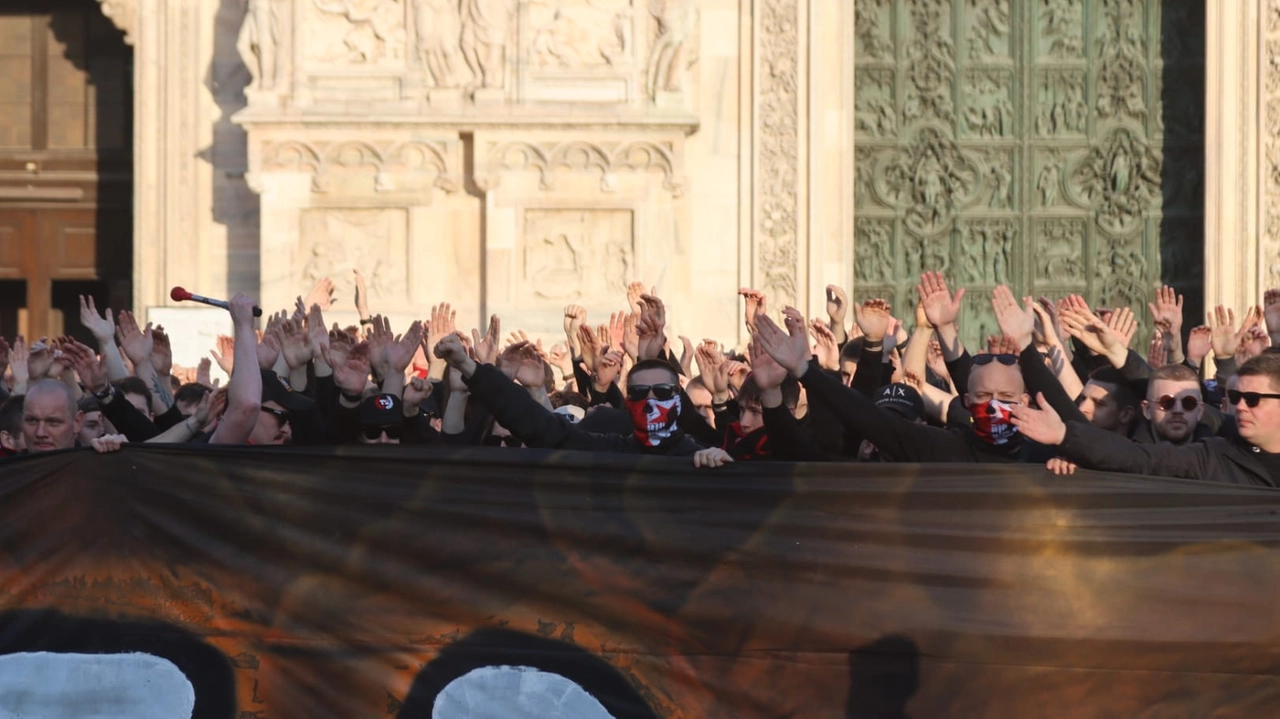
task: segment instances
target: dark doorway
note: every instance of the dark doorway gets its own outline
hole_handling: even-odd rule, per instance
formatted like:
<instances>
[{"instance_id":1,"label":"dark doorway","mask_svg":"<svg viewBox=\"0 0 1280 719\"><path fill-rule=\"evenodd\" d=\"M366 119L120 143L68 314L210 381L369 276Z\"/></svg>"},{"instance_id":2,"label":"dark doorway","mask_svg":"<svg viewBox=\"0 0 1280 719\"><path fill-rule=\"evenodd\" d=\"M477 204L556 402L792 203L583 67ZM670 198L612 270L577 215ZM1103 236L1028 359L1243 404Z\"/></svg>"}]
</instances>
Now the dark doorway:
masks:
<instances>
[{"instance_id":1,"label":"dark doorway","mask_svg":"<svg viewBox=\"0 0 1280 719\"><path fill-rule=\"evenodd\" d=\"M132 51L94 0L9 0L0 7L0 75L7 79L0 86L0 281L22 281L25 289L16 303L13 283L0 292L0 326L7 334L18 328L32 339L78 329L77 293L92 292L99 306L127 309L131 305L133 168Z\"/></svg>"}]
</instances>

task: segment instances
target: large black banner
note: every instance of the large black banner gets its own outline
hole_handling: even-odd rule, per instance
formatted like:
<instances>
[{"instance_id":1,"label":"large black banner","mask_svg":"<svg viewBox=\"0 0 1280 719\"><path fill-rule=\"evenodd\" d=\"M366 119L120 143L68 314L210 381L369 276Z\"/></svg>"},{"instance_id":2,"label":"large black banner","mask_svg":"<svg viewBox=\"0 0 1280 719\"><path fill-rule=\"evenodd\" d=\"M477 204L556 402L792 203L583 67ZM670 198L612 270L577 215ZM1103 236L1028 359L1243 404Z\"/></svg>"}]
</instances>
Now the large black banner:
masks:
<instances>
[{"instance_id":1,"label":"large black banner","mask_svg":"<svg viewBox=\"0 0 1280 719\"><path fill-rule=\"evenodd\" d=\"M0 465L0 711L120 703L113 716L173 716L263 719L306 717L614 717L979 717L1271 716L1280 708L1280 493L1234 486L1087 473L1055 479L1036 467L746 464L696 472L689 461L511 450L436 452L377 447L330 451L127 447L120 454L62 453Z\"/></svg>"}]
</instances>

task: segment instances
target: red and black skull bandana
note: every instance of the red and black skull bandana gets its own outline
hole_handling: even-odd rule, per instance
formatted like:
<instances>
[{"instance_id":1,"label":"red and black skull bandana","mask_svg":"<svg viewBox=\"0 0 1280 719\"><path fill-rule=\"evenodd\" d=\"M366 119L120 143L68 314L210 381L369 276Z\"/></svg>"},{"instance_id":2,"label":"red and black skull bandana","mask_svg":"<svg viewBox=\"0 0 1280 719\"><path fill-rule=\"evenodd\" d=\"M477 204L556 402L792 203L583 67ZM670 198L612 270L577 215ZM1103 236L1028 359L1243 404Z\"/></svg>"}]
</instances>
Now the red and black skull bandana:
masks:
<instances>
[{"instance_id":1,"label":"red and black skull bandana","mask_svg":"<svg viewBox=\"0 0 1280 719\"><path fill-rule=\"evenodd\" d=\"M635 436L643 446L656 447L660 445L675 433L681 408L680 396L676 395L669 400L661 401L651 398L639 401L627 400L626 406L635 426Z\"/></svg>"},{"instance_id":2,"label":"red and black skull bandana","mask_svg":"<svg viewBox=\"0 0 1280 719\"><path fill-rule=\"evenodd\" d=\"M982 441L988 444L999 446L1006 444L1017 436L1018 430L1012 422L1012 405L998 400L989 401L972 405L969 408L972 414L972 426L975 433Z\"/></svg>"}]
</instances>

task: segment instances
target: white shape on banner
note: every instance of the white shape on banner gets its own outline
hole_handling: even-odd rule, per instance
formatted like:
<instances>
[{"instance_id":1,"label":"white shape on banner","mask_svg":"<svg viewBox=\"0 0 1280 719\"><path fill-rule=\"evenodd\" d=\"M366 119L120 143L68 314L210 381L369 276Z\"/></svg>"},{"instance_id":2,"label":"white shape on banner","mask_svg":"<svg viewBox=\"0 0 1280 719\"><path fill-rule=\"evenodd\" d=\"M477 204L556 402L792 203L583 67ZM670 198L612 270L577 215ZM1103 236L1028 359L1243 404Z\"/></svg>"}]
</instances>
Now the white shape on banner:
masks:
<instances>
[{"instance_id":1,"label":"white shape on banner","mask_svg":"<svg viewBox=\"0 0 1280 719\"><path fill-rule=\"evenodd\" d=\"M196 693L188 678L170 661L144 653L112 654L88 654L35 652L0 655L0 719L13 719L35 717L73 717L77 719L189 719L194 709Z\"/></svg>"},{"instance_id":2,"label":"white shape on banner","mask_svg":"<svg viewBox=\"0 0 1280 719\"><path fill-rule=\"evenodd\" d=\"M431 719L615 719L598 700L578 684L560 675L528 667L490 666L475 669L449 683L436 698Z\"/></svg>"}]
</instances>

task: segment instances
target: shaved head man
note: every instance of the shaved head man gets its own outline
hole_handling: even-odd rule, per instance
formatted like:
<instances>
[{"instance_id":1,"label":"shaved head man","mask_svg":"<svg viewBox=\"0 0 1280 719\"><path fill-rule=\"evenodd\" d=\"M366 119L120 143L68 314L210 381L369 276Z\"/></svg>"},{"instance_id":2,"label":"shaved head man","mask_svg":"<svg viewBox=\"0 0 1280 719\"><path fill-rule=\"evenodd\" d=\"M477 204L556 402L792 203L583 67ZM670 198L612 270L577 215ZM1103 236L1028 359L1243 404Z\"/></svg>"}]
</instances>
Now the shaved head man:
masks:
<instances>
[{"instance_id":1,"label":"shaved head man","mask_svg":"<svg viewBox=\"0 0 1280 719\"><path fill-rule=\"evenodd\" d=\"M69 388L58 380L41 380L31 386L25 396L23 404L23 435L26 449L31 453L75 448L84 414L78 410L77 404Z\"/></svg>"}]
</instances>

